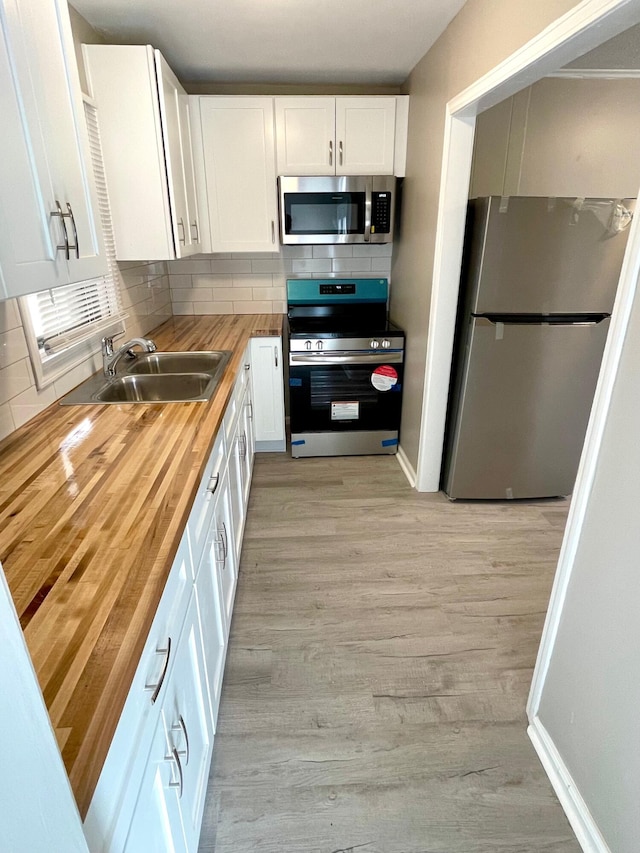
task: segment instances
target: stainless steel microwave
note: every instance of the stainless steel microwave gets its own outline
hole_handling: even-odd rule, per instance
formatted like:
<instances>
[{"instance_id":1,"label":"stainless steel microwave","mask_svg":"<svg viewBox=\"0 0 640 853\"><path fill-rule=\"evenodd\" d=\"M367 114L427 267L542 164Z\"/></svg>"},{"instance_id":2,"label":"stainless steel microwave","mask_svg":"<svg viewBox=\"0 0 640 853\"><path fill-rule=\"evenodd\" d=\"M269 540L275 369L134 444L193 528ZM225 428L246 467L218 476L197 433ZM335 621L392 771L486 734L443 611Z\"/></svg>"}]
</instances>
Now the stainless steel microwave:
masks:
<instances>
[{"instance_id":1,"label":"stainless steel microwave","mask_svg":"<svg viewBox=\"0 0 640 853\"><path fill-rule=\"evenodd\" d=\"M337 244L360 243L387 243L393 240L396 177L390 176L281 177L279 181L280 234L282 244Z\"/></svg>"}]
</instances>

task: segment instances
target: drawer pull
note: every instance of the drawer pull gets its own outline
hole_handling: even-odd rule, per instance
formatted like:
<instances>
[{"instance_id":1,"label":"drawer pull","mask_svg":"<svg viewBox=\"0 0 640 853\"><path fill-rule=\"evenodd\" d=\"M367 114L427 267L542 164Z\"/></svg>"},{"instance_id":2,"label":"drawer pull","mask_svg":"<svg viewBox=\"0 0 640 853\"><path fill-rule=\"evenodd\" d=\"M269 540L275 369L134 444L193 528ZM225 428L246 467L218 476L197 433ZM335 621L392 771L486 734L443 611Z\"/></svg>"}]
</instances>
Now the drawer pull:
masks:
<instances>
[{"instance_id":1,"label":"drawer pull","mask_svg":"<svg viewBox=\"0 0 640 853\"><path fill-rule=\"evenodd\" d=\"M167 673L171 651L171 637L168 637L167 645L166 648L156 648L156 654L164 654L165 658L162 670L158 682L155 684L145 684L145 689L153 691L151 698L151 703L155 704L165 679Z\"/></svg>"},{"instance_id":2,"label":"drawer pull","mask_svg":"<svg viewBox=\"0 0 640 853\"><path fill-rule=\"evenodd\" d=\"M183 751L178 750L178 755L185 755L185 765L189 765L190 750L188 734L185 722L183 716L179 715L178 723L174 724L171 729L174 731L182 731L185 743L185 750Z\"/></svg>"},{"instance_id":3,"label":"drawer pull","mask_svg":"<svg viewBox=\"0 0 640 853\"><path fill-rule=\"evenodd\" d=\"M169 782L169 788L179 788L179 798L182 799L183 789L183 772L179 754L177 749L174 747L171 754L170 758L172 758L175 763L178 770L179 781L175 782Z\"/></svg>"},{"instance_id":4,"label":"drawer pull","mask_svg":"<svg viewBox=\"0 0 640 853\"><path fill-rule=\"evenodd\" d=\"M215 494L219 483L219 474L211 476L207 487L207 491L211 493L211 495Z\"/></svg>"}]
</instances>

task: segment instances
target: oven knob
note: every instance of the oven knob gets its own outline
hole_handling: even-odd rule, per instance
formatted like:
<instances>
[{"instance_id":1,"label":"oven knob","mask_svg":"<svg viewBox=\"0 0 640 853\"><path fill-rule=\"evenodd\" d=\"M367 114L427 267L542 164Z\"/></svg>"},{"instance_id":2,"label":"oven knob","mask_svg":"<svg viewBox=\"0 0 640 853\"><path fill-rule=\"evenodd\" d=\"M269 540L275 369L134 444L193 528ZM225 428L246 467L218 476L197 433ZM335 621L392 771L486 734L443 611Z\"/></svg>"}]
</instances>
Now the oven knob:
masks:
<instances>
[{"instance_id":1,"label":"oven knob","mask_svg":"<svg viewBox=\"0 0 640 853\"><path fill-rule=\"evenodd\" d=\"M378 340L372 339L370 342L370 347L371 349L375 349L379 348L380 344Z\"/></svg>"},{"instance_id":2,"label":"oven knob","mask_svg":"<svg viewBox=\"0 0 640 853\"><path fill-rule=\"evenodd\" d=\"M318 340L316 343L316 346L317 350L322 350L323 348L323 344L322 340Z\"/></svg>"},{"instance_id":3,"label":"oven knob","mask_svg":"<svg viewBox=\"0 0 640 853\"><path fill-rule=\"evenodd\" d=\"M383 339L381 343L381 346L386 349L390 347L392 345L391 344L390 340L386 339Z\"/></svg>"},{"instance_id":4,"label":"oven knob","mask_svg":"<svg viewBox=\"0 0 640 853\"><path fill-rule=\"evenodd\" d=\"M307 340L304 345L306 350L311 350L312 348L312 342L309 340Z\"/></svg>"}]
</instances>

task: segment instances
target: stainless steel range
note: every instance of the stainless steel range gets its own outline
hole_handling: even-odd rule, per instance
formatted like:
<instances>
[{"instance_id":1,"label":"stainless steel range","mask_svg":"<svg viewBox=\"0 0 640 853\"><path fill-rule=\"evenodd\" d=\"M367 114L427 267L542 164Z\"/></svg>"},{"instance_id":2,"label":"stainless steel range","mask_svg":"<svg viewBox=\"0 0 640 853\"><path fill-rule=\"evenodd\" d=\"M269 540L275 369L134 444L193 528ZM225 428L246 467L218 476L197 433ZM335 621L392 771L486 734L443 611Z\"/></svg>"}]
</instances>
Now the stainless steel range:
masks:
<instances>
[{"instance_id":1,"label":"stainless steel range","mask_svg":"<svg viewBox=\"0 0 640 853\"><path fill-rule=\"evenodd\" d=\"M397 452L401 412L404 352L404 333L387 320L388 279L292 279L287 281L289 336L289 375L292 453L293 457L341 455L392 454Z\"/></svg>"}]
</instances>

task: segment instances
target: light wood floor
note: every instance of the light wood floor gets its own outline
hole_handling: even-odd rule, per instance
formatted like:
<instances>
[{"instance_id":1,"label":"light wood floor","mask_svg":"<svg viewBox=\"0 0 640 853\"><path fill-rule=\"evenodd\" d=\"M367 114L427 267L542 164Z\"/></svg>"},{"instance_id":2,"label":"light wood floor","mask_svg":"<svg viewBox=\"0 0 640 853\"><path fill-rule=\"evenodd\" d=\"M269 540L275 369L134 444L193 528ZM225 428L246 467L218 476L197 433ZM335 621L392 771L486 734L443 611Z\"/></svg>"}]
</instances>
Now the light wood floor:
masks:
<instances>
[{"instance_id":1,"label":"light wood floor","mask_svg":"<svg viewBox=\"0 0 640 853\"><path fill-rule=\"evenodd\" d=\"M294 459L274 454L257 457L201 843L201 853L405 853L577 853L580 849L526 735L525 704L569 503L450 503L441 495L421 495L410 489L394 457Z\"/></svg>"}]
</instances>

